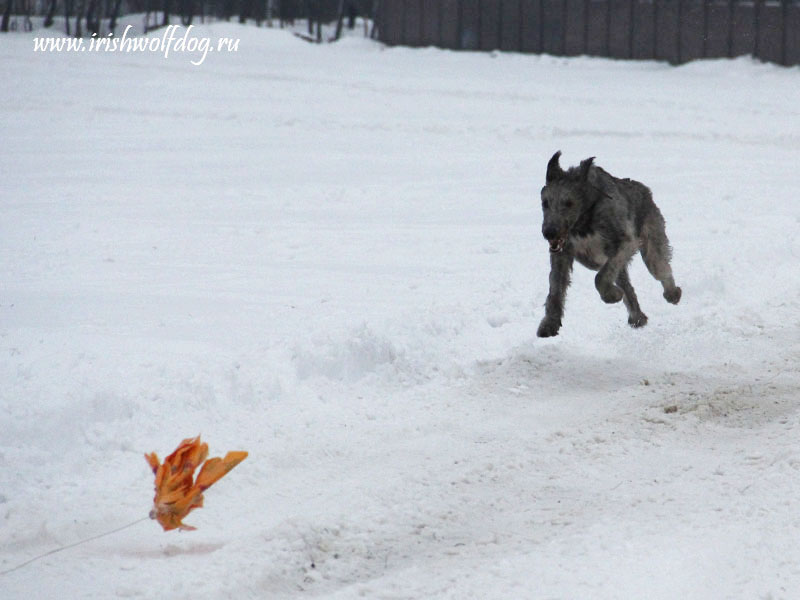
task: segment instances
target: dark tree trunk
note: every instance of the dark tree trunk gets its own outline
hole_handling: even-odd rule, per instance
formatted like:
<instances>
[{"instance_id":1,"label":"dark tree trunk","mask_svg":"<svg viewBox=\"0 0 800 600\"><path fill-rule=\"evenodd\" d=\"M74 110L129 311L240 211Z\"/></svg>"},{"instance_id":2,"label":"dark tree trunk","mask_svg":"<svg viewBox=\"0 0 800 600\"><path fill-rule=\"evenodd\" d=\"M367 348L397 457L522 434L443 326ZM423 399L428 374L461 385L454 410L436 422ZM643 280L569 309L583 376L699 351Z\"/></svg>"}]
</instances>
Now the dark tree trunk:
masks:
<instances>
[{"instance_id":1,"label":"dark tree trunk","mask_svg":"<svg viewBox=\"0 0 800 600\"><path fill-rule=\"evenodd\" d=\"M162 26L169 26L169 16L171 8L171 4L170 0L163 0L163 17Z\"/></svg>"},{"instance_id":2,"label":"dark tree trunk","mask_svg":"<svg viewBox=\"0 0 800 600\"><path fill-rule=\"evenodd\" d=\"M23 31L28 32L33 31L33 24L31 20L31 0L24 0L24 10Z\"/></svg>"},{"instance_id":3,"label":"dark tree trunk","mask_svg":"<svg viewBox=\"0 0 800 600\"><path fill-rule=\"evenodd\" d=\"M267 14L267 2L270 0L255 0L254 18L258 27L260 27L265 19Z\"/></svg>"},{"instance_id":4,"label":"dark tree trunk","mask_svg":"<svg viewBox=\"0 0 800 600\"><path fill-rule=\"evenodd\" d=\"M79 0L78 4L76 8L76 15L75 28L76 26L75 37L78 38L82 38L83 36L82 24L81 22L84 14L85 6L85 0Z\"/></svg>"},{"instance_id":5,"label":"dark tree trunk","mask_svg":"<svg viewBox=\"0 0 800 600\"><path fill-rule=\"evenodd\" d=\"M71 34L70 29L70 17L72 12L73 2L72 0L64 0L65 22L65 31L68 36Z\"/></svg>"},{"instance_id":6,"label":"dark tree trunk","mask_svg":"<svg viewBox=\"0 0 800 600\"><path fill-rule=\"evenodd\" d=\"M345 4L345 0L339 0L337 12L337 23L335 33L335 40L339 40L341 36L341 33L343 25L344 14Z\"/></svg>"},{"instance_id":7,"label":"dark tree trunk","mask_svg":"<svg viewBox=\"0 0 800 600\"><path fill-rule=\"evenodd\" d=\"M180 0L179 4L182 24L187 27L191 25L193 20L194 14L194 0Z\"/></svg>"},{"instance_id":8,"label":"dark tree trunk","mask_svg":"<svg viewBox=\"0 0 800 600\"><path fill-rule=\"evenodd\" d=\"M53 25L55 12L57 8L57 0L49 0L48 8L43 24L45 28L49 28Z\"/></svg>"},{"instance_id":9,"label":"dark tree trunk","mask_svg":"<svg viewBox=\"0 0 800 600\"><path fill-rule=\"evenodd\" d=\"M110 17L109 22L109 29L111 33L115 35L115 31L120 8L122 0L115 0Z\"/></svg>"},{"instance_id":10,"label":"dark tree trunk","mask_svg":"<svg viewBox=\"0 0 800 600\"><path fill-rule=\"evenodd\" d=\"M9 32L9 24L12 7L13 0L6 0L6 4L2 19L0 22L0 32Z\"/></svg>"},{"instance_id":11,"label":"dark tree trunk","mask_svg":"<svg viewBox=\"0 0 800 600\"><path fill-rule=\"evenodd\" d=\"M372 28L369 36L373 39L377 39L378 35L378 28L377 24L378 14L380 10L380 0L373 0L369 17L372 21Z\"/></svg>"},{"instance_id":12,"label":"dark tree trunk","mask_svg":"<svg viewBox=\"0 0 800 600\"><path fill-rule=\"evenodd\" d=\"M89 3L86 16L86 25L87 31L96 35L99 35L99 30L100 26L97 7L98 0L89 0Z\"/></svg>"},{"instance_id":13,"label":"dark tree trunk","mask_svg":"<svg viewBox=\"0 0 800 600\"><path fill-rule=\"evenodd\" d=\"M295 5L293 1L285 0L278 0L278 10L280 22L280 26L282 27L286 24L293 25L296 17Z\"/></svg>"}]
</instances>

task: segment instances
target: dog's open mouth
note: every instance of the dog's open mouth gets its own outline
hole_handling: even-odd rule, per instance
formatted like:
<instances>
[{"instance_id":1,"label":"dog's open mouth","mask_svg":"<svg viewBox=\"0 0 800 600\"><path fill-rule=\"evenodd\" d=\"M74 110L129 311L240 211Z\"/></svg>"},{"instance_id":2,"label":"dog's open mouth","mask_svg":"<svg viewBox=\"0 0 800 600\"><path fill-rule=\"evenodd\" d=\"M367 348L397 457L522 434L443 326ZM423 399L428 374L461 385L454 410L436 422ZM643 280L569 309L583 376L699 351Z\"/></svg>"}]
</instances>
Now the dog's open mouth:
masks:
<instances>
[{"instance_id":1,"label":"dog's open mouth","mask_svg":"<svg viewBox=\"0 0 800 600\"><path fill-rule=\"evenodd\" d=\"M562 251L566 241L566 236L561 236L549 241L549 249L551 253L558 253Z\"/></svg>"}]
</instances>

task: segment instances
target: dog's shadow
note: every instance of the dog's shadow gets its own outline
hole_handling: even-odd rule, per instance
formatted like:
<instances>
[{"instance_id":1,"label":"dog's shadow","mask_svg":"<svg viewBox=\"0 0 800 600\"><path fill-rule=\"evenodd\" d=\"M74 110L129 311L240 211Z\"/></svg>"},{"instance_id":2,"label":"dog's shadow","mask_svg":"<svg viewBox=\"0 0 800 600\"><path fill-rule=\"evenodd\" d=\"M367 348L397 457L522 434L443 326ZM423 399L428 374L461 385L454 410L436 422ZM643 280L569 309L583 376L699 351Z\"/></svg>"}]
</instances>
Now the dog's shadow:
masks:
<instances>
[{"instance_id":1,"label":"dog's shadow","mask_svg":"<svg viewBox=\"0 0 800 600\"><path fill-rule=\"evenodd\" d=\"M145 550L137 549L133 549L120 551L120 555L125 555L136 558L148 558L152 559L167 558L178 556L207 555L212 554L224 547L225 543L202 543L192 542L185 545L171 543L159 548L149 548Z\"/></svg>"},{"instance_id":2,"label":"dog's shadow","mask_svg":"<svg viewBox=\"0 0 800 600\"><path fill-rule=\"evenodd\" d=\"M478 376L483 386L505 389L522 386L534 389L558 390L562 393L572 390L580 392L592 391L605 392L617 391L621 388L641 384L642 374L648 370L645 364L639 361L631 361L630 357L604 357L557 345L539 346L532 342L515 348L504 358L478 362L477 366Z\"/></svg>"},{"instance_id":3,"label":"dog's shadow","mask_svg":"<svg viewBox=\"0 0 800 600\"><path fill-rule=\"evenodd\" d=\"M479 362L476 383L483 393L506 395L511 391L514 395L547 400L554 398L562 400L572 397L582 403L597 397L638 398L642 403L642 409L656 410L661 420L667 414L680 418L691 414L700 421L709 421L727 426L751 428L786 419L788 415L797 413L796 389L780 369L767 370L755 378L752 373L743 373L731 368L709 373L687 370L667 371L644 358L632 358L630 354L611 357L579 351L573 346L552 344L543 347L530 343L514 348L506 358Z\"/></svg>"}]
</instances>

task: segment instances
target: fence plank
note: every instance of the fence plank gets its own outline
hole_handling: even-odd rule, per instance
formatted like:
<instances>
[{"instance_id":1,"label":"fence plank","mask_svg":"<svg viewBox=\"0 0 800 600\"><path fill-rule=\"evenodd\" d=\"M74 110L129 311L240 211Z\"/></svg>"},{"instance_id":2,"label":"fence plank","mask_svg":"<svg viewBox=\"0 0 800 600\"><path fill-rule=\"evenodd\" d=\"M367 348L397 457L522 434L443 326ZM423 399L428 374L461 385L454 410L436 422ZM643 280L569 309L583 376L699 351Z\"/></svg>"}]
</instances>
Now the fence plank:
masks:
<instances>
[{"instance_id":1,"label":"fence plank","mask_svg":"<svg viewBox=\"0 0 800 600\"><path fill-rule=\"evenodd\" d=\"M732 24L732 56L736 56L753 53L755 49L756 32L755 23L755 6L753 2L737 2L733 3Z\"/></svg>"},{"instance_id":2,"label":"fence plank","mask_svg":"<svg viewBox=\"0 0 800 600\"><path fill-rule=\"evenodd\" d=\"M563 55L564 47L564 24L565 4L566 0L542 0L543 11L542 34L542 40L543 52L552 55Z\"/></svg>"},{"instance_id":3,"label":"fence plank","mask_svg":"<svg viewBox=\"0 0 800 600\"><path fill-rule=\"evenodd\" d=\"M587 29L586 12L586 0L566 0L566 18L564 34L564 54L568 56L574 56L586 53L586 33Z\"/></svg>"},{"instance_id":4,"label":"fence plank","mask_svg":"<svg viewBox=\"0 0 800 600\"><path fill-rule=\"evenodd\" d=\"M460 48L468 50L478 50L480 41L480 11L479 0L461 0L461 17Z\"/></svg>"},{"instance_id":5,"label":"fence plank","mask_svg":"<svg viewBox=\"0 0 800 600\"><path fill-rule=\"evenodd\" d=\"M772 0L761 3L758 15L757 46L756 55L760 59L781 64L783 63L783 9L780 2Z\"/></svg>"},{"instance_id":6,"label":"fence plank","mask_svg":"<svg viewBox=\"0 0 800 600\"><path fill-rule=\"evenodd\" d=\"M421 17L422 23L420 44L424 46L441 46L440 15L439 11L441 3L437 0L421 0L422 13Z\"/></svg>"},{"instance_id":7,"label":"fence plank","mask_svg":"<svg viewBox=\"0 0 800 600\"><path fill-rule=\"evenodd\" d=\"M443 48L456 49L460 48L460 31L459 12L460 0L440 0L442 5L441 10L441 20L440 24L441 36L441 44Z\"/></svg>"},{"instance_id":8,"label":"fence plank","mask_svg":"<svg viewBox=\"0 0 800 600\"><path fill-rule=\"evenodd\" d=\"M678 44L679 34L679 5L682 0L678 0L675 2L659 2L656 4L655 47L655 57L660 60L666 60L674 64L679 63L680 57Z\"/></svg>"},{"instance_id":9,"label":"fence plank","mask_svg":"<svg viewBox=\"0 0 800 600\"><path fill-rule=\"evenodd\" d=\"M785 64L790 65L796 65L800 64L800 2L794 1L789 3L786 9L785 36Z\"/></svg>"},{"instance_id":10,"label":"fence plank","mask_svg":"<svg viewBox=\"0 0 800 600\"><path fill-rule=\"evenodd\" d=\"M543 52L542 27L542 0L520 0L522 20L521 25L522 31L521 36L523 52L532 52L539 53Z\"/></svg>"},{"instance_id":11,"label":"fence plank","mask_svg":"<svg viewBox=\"0 0 800 600\"><path fill-rule=\"evenodd\" d=\"M505 51L521 51L521 33L520 0L502 0L501 33L500 48Z\"/></svg>"},{"instance_id":12,"label":"fence plank","mask_svg":"<svg viewBox=\"0 0 800 600\"><path fill-rule=\"evenodd\" d=\"M730 0L713 0L708 2L707 13L707 19L705 51L705 56L711 58L730 57L730 50L731 4Z\"/></svg>"},{"instance_id":13,"label":"fence plank","mask_svg":"<svg viewBox=\"0 0 800 600\"><path fill-rule=\"evenodd\" d=\"M609 46L608 50L611 57L625 59L632 57L633 0L611 0L610 5L609 28Z\"/></svg>"},{"instance_id":14,"label":"fence plank","mask_svg":"<svg viewBox=\"0 0 800 600\"><path fill-rule=\"evenodd\" d=\"M634 2L633 21L633 39L632 46L633 58L640 59L651 59L655 58L655 9L653 0L638 0Z\"/></svg>"},{"instance_id":15,"label":"fence plank","mask_svg":"<svg viewBox=\"0 0 800 600\"><path fill-rule=\"evenodd\" d=\"M404 22L404 44L413 47L420 46L422 41L422 11L421 0L404 0L404 13L405 17Z\"/></svg>"},{"instance_id":16,"label":"fence plank","mask_svg":"<svg viewBox=\"0 0 800 600\"><path fill-rule=\"evenodd\" d=\"M682 62L703 58L704 54L705 20L704 0L683 0L681 9L680 26L679 53L680 51L679 61Z\"/></svg>"},{"instance_id":17,"label":"fence plank","mask_svg":"<svg viewBox=\"0 0 800 600\"><path fill-rule=\"evenodd\" d=\"M480 33L479 37L481 50L497 50L500 46L500 20L501 0L480 0Z\"/></svg>"},{"instance_id":18,"label":"fence plank","mask_svg":"<svg viewBox=\"0 0 800 600\"><path fill-rule=\"evenodd\" d=\"M587 54L595 56L609 56L609 32L608 27L609 5L608 0L589 0L587 17L588 21Z\"/></svg>"},{"instance_id":19,"label":"fence plank","mask_svg":"<svg viewBox=\"0 0 800 600\"><path fill-rule=\"evenodd\" d=\"M404 43L403 33L404 19L404 2L401 0L386 0L381 3L382 21L383 24L380 30L381 39L388 45L398 45Z\"/></svg>"}]
</instances>

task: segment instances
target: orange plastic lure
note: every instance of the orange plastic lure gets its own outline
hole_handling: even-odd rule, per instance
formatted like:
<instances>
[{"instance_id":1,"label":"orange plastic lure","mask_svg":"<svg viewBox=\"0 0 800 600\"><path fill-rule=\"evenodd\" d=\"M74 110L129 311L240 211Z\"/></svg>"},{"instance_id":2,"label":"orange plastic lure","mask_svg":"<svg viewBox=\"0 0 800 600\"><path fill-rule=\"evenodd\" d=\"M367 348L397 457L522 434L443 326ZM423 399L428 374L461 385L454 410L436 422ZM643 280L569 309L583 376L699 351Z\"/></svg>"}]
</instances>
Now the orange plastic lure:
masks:
<instances>
[{"instance_id":1,"label":"orange plastic lure","mask_svg":"<svg viewBox=\"0 0 800 600\"><path fill-rule=\"evenodd\" d=\"M166 458L161 465L156 453L144 454L155 475L155 489L154 506L150 513L150 518L158 521L166 532L173 529L194 530L195 527L182 523L182 519L194 509L203 506L203 492L225 475L249 455L244 451L232 451L227 453L224 458L217 457L206 460L208 453L207 443L202 443L199 436L183 440L175 451ZM195 481L194 476L195 469L203 464Z\"/></svg>"}]
</instances>

